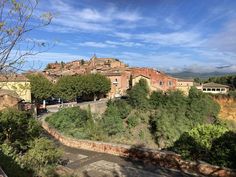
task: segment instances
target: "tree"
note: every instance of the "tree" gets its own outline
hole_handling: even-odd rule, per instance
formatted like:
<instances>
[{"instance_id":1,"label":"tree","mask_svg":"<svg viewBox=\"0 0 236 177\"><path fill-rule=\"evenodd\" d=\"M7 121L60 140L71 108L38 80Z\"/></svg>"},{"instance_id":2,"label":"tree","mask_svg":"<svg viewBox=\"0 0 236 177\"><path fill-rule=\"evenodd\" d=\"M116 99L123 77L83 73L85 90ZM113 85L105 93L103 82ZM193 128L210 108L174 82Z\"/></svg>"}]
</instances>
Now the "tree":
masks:
<instances>
[{"instance_id":1,"label":"tree","mask_svg":"<svg viewBox=\"0 0 236 177\"><path fill-rule=\"evenodd\" d=\"M38 42L27 35L32 31L38 28L46 26L51 23L52 17L52 13L43 13L38 17L36 13L34 13L36 8L38 4L38 0L31 0L27 1L21 0L15 1L17 0L2 0L0 3L0 17L1 21L0 22L0 74L8 74L20 70L25 58L39 53L44 51L46 47L50 46L44 42Z\"/></svg>"},{"instance_id":2,"label":"tree","mask_svg":"<svg viewBox=\"0 0 236 177\"><path fill-rule=\"evenodd\" d=\"M39 102L45 99L47 99L52 96L53 96L53 86L52 82L50 82L47 78L40 74L31 74L26 76L29 78L31 85L31 91L33 98L36 102Z\"/></svg>"},{"instance_id":3,"label":"tree","mask_svg":"<svg viewBox=\"0 0 236 177\"><path fill-rule=\"evenodd\" d=\"M79 80L74 76L62 76L57 82L55 86L55 90L56 96L68 101L70 101L75 100L78 95L79 97L78 89L79 87L77 83L75 83Z\"/></svg>"},{"instance_id":4,"label":"tree","mask_svg":"<svg viewBox=\"0 0 236 177\"><path fill-rule=\"evenodd\" d=\"M135 85L134 86L131 90L128 91L129 101L129 102L133 107L137 108L141 108L143 109L148 107L149 106L148 104L148 100L147 95L148 97L149 90L146 80L142 79L140 79L140 81Z\"/></svg>"},{"instance_id":5,"label":"tree","mask_svg":"<svg viewBox=\"0 0 236 177\"><path fill-rule=\"evenodd\" d=\"M111 84L110 80L103 75L99 74L89 74L84 76L83 77L83 89L82 93L83 95L92 96L94 99L99 98L103 96L110 91L111 85Z\"/></svg>"}]
</instances>

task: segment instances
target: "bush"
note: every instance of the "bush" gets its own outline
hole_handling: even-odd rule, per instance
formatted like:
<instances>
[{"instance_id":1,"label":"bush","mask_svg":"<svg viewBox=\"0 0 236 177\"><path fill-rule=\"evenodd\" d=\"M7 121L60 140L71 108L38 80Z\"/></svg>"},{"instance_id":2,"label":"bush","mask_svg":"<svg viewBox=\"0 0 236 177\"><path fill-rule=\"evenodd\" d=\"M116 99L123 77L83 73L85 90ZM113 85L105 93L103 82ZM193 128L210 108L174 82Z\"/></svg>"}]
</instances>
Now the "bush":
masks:
<instances>
[{"instance_id":1,"label":"bush","mask_svg":"<svg viewBox=\"0 0 236 177\"><path fill-rule=\"evenodd\" d=\"M104 114L104 115L101 122L102 122L102 126L105 133L106 133L110 136L115 135L124 131L123 121L118 110L115 106L109 106Z\"/></svg>"},{"instance_id":2,"label":"bush","mask_svg":"<svg viewBox=\"0 0 236 177\"><path fill-rule=\"evenodd\" d=\"M195 160L207 160L209 153L211 150L213 141L214 141L228 131L228 130L225 126L219 125L212 125L208 124L210 125L200 125L185 133L175 142L173 147L172 149L176 152L180 154L185 158Z\"/></svg>"},{"instance_id":3,"label":"bush","mask_svg":"<svg viewBox=\"0 0 236 177\"><path fill-rule=\"evenodd\" d=\"M130 105L131 105L136 108L145 109L149 107L149 104L147 96L148 96L149 90L146 80L142 79L135 85L134 85L132 89L128 91L129 101Z\"/></svg>"},{"instance_id":4,"label":"bush","mask_svg":"<svg viewBox=\"0 0 236 177\"><path fill-rule=\"evenodd\" d=\"M127 102L127 101L119 99L118 100L110 101L108 103L108 107L111 106L117 107L115 108L117 109L119 113L121 118L123 119L126 118L129 114L132 108L131 107Z\"/></svg>"},{"instance_id":5,"label":"bush","mask_svg":"<svg viewBox=\"0 0 236 177\"><path fill-rule=\"evenodd\" d=\"M210 153L210 157L209 161L211 164L218 165L231 168L236 169L236 133L231 131L229 131L225 133L220 137L214 140L213 139L212 146Z\"/></svg>"},{"instance_id":6,"label":"bush","mask_svg":"<svg viewBox=\"0 0 236 177\"><path fill-rule=\"evenodd\" d=\"M16 151L23 151L27 150L30 141L39 136L41 132L41 130L40 126L36 120L29 114L25 112L20 111L13 109L7 109L0 113L0 142L2 143L6 143L13 147Z\"/></svg>"},{"instance_id":7,"label":"bush","mask_svg":"<svg viewBox=\"0 0 236 177\"><path fill-rule=\"evenodd\" d=\"M155 139L158 146L162 148L170 146L179 138L181 134L190 129L191 129L191 121L187 118L185 117L184 113L178 112L174 113L166 109L159 109L159 111L156 111L153 115L152 114L150 119L151 129L152 133Z\"/></svg>"},{"instance_id":8,"label":"bush","mask_svg":"<svg viewBox=\"0 0 236 177\"><path fill-rule=\"evenodd\" d=\"M65 133L71 131L73 132L75 128L76 130L76 131L80 128L84 129L83 128L86 122L89 118L89 115L86 110L83 110L78 107L74 107L70 108L66 108L61 110L56 113L52 114L51 116L47 117L46 121L51 125L60 131Z\"/></svg>"},{"instance_id":9,"label":"bush","mask_svg":"<svg viewBox=\"0 0 236 177\"><path fill-rule=\"evenodd\" d=\"M127 120L128 127L131 128L136 127L140 122L141 121L139 117L135 115L132 115L128 117Z\"/></svg>"},{"instance_id":10,"label":"bush","mask_svg":"<svg viewBox=\"0 0 236 177\"><path fill-rule=\"evenodd\" d=\"M60 151L56 149L55 145L49 140L44 138L40 138L36 139L31 143L29 151L23 156L23 161L25 168L29 169L33 169L36 173L37 174L41 174L43 173L45 168L51 165L53 165L57 163L61 155L61 153Z\"/></svg>"}]
</instances>

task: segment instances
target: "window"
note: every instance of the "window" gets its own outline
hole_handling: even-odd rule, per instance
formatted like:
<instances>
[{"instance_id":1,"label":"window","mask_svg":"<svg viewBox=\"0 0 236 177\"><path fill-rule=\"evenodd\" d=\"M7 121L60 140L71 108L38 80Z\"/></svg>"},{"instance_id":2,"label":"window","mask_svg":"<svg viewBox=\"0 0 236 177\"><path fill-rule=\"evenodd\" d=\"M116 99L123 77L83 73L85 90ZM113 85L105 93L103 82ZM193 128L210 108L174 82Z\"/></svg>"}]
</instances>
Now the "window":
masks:
<instances>
[{"instance_id":1,"label":"window","mask_svg":"<svg viewBox=\"0 0 236 177\"><path fill-rule=\"evenodd\" d=\"M203 91L206 91L206 88L203 88Z\"/></svg>"},{"instance_id":2,"label":"window","mask_svg":"<svg viewBox=\"0 0 236 177\"><path fill-rule=\"evenodd\" d=\"M209 88L207 88L207 91L211 91L211 89Z\"/></svg>"},{"instance_id":3,"label":"window","mask_svg":"<svg viewBox=\"0 0 236 177\"><path fill-rule=\"evenodd\" d=\"M159 84L161 86L165 83L162 81L160 81Z\"/></svg>"},{"instance_id":4,"label":"window","mask_svg":"<svg viewBox=\"0 0 236 177\"><path fill-rule=\"evenodd\" d=\"M212 91L216 91L216 89L214 88L212 88Z\"/></svg>"},{"instance_id":5,"label":"window","mask_svg":"<svg viewBox=\"0 0 236 177\"><path fill-rule=\"evenodd\" d=\"M220 88L215 89L218 91L220 91Z\"/></svg>"},{"instance_id":6,"label":"window","mask_svg":"<svg viewBox=\"0 0 236 177\"><path fill-rule=\"evenodd\" d=\"M224 87L223 89L222 87L221 91L225 91Z\"/></svg>"}]
</instances>

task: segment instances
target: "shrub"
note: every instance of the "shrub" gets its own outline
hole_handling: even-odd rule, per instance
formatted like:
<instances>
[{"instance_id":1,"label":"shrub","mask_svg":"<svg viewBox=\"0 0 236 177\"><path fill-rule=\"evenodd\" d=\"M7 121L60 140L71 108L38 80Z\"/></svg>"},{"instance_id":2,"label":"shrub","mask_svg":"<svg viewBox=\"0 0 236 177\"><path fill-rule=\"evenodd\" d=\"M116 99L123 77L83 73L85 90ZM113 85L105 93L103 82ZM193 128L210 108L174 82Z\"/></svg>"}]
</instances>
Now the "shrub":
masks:
<instances>
[{"instance_id":1,"label":"shrub","mask_svg":"<svg viewBox=\"0 0 236 177\"><path fill-rule=\"evenodd\" d=\"M132 89L128 91L129 101L130 105L131 105L136 108L145 109L149 107L148 98L147 98L149 91L149 90L146 80L142 79L135 85L134 85Z\"/></svg>"},{"instance_id":2,"label":"shrub","mask_svg":"<svg viewBox=\"0 0 236 177\"><path fill-rule=\"evenodd\" d=\"M84 126L84 125L89 118L89 116L86 110L83 110L78 107L74 107L70 108L66 108L61 110L56 113L52 114L51 116L47 117L46 121L51 125L57 129L63 132L67 132L69 130L76 128L83 128Z\"/></svg>"},{"instance_id":3,"label":"shrub","mask_svg":"<svg viewBox=\"0 0 236 177\"><path fill-rule=\"evenodd\" d=\"M136 127L140 122L141 121L140 118L135 115L132 115L128 117L127 120L128 127L131 128Z\"/></svg>"},{"instance_id":4,"label":"shrub","mask_svg":"<svg viewBox=\"0 0 236 177\"><path fill-rule=\"evenodd\" d=\"M61 155L61 153L50 140L43 138L40 138L36 139L31 143L29 151L23 156L23 161L25 168L29 169L33 169L36 173L37 174L42 174L43 171L44 173L44 169L50 165L53 165L57 163Z\"/></svg>"},{"instance_id":5,"label":"shrub","mask_svg":"<svg viewBox=\"0 0 236 177\"><path fill-rule=\"evenodd\" d=\"M123 121L118 110L115 106L109 106L104 114L102 121L101 121L104 132L108 134L109 136L114 135L120 133L124 131Z\"/></svg>"},{"instance_id":6,"label":"shrub","mask_svg":"<svg viewBox=\"0 0 236 177\"><path fill-rule=\"evenodd\" d=\"M17 151L24 151L28 148L29 142L40 135L41 131L41 129L37 121L29 114L25 112L20 111L13 109L7 109L0 113L0 142L3 143L3 142L8 144L13 147Z\"/></svg>"},{"instance_id":7,"label":"shrub","mask_svg":"<svg viewBox=\"0 0 236 177\"><path fill-rule=\"evenodd\" d=\"M127 101L119 99L113 101L111 101L108 103L108 107L111 106L117 107L115 108L117 109L119 113L121 118L123 119L127 117L129 114L132 108L131 107L127 102Z\"/></svg>"},{"instance_id":8,"label":"shrub","mask_svg":"<svg viewBox=\"0 0 236 177\"><path fill-rule=\"evenodd\" d=\"M185 117L184 113L178 112L174 113L166 109L159 109L159 111L156 111L153 115L152 114L150 119L151 129L152 133L155 139L157 144L162 148L170 146L179 138L181 134L190 129L191 129L191 121L187 118Z\"/></svg>"},{"instance_id":9,"label":"shrub","mask_svg":"<svg viewBox=\"0 0 236 177\"><path fill-rule=\"evenodd\" d=\"M231 131L229 131L225 133L220 137L214 140L213 139L212 146L210 153L210 157L208 161L212 164L217 165L223 166L231 168L236 169L236 133Z\"/></svg>"},{"instance_id":10,"label":"shrub","mask_svg":"<svg viewBox=\"0 0 236 177\"><path fill-rule=\"evenodd\" d=\"M212 144L214 140L215 140L221 136L226 132L229 130L224 126L220 125L213 125L209 124L207 125L200 125L183 134L174 144L173 148L172 149L176 152L180 154L185 158L196 160L202 160L206 159L208 155L212 148Z\"/></svg>"}]
</instances>

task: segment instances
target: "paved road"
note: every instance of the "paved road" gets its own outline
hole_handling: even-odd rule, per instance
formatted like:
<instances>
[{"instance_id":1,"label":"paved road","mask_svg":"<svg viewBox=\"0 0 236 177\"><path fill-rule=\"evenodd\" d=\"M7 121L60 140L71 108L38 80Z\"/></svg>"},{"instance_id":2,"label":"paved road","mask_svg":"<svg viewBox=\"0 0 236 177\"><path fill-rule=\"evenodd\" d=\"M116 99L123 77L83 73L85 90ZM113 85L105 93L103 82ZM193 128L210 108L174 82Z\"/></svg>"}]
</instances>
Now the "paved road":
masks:
<instances>
[{"instance_id":1,"label":"paved road","mask_svg":"<svg viewBox=\"0 0 236 177\"><path fill-rule=\"evenodd\" d=\"M193 177L198 175L188 174L175 170L167 169L149 164L145 164L144 162L140 161L134 161L134 160L116 156L108 154L95 152L91 151L73 148L68 147L62 144L55 140L54 140L58 147L63 148L64 154L62 158L65 163L64 166L72 170L73 170L76 175L86 177Z\"/></svg>"}]
</instances>

